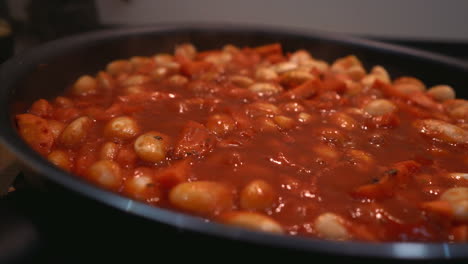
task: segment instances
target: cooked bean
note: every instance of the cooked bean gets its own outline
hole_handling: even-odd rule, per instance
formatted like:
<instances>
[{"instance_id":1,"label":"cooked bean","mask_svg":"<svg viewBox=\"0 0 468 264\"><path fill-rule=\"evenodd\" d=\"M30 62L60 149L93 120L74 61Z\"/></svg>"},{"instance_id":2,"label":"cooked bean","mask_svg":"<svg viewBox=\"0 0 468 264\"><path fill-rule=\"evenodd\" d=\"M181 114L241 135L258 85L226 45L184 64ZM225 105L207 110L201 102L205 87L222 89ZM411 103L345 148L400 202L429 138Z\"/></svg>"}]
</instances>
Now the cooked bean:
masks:
<instances>
[{"instance_id":1,"label":"cooked bean","mask_svg":"<svg viewBox=\"0 0 468 264\"><path fill-rule=\"evenodd\" d=\"M125 95L140 94L145 92L145 88L143 86L139 85L133 85L124 88L124 93Z\"/></svg>"},{"instance_id":2,"label":"cooked bean","mask_svg":"<svg viewBox=\"0 0 468 264\"><path fill-rule=\"evenodd\" d=\"M134 174L134 176L126 180L124 186L123 193L129 196L138 200L146 201L151 202L158 202L160 199L161 193L158 187L154 181L152 177L151 168L136 168Z\"/></svg>"},{"instance_id":3,"label":"cooked bean","mask_svg":"<svg viewBox=\"0 0 468 264\"><path fill-rule=\"evenodd\" d=\"M97 76L97 80L99 87L100 87L106 90L111 90L115 88L115 81L108 73L100 71Z\"/></svg>"},{"instance_id":4,"label":"cooked bean","mask_svg":"<svg viewBox=\"0 0 468 264\"><path fill-rule=\"evenodd\" d=\"M194 182L188 182L179 184L172 189L169 194L169 200L174 206L187 211L200 214L217 214L223 211L230 210L233 205L233 197L232 190L224 184L216 182L206 181L198 181Z\"/></svg>"},{"instance_id":5,"label":"cooked bean","mask_svg":"<svg viewBox=\"0 0 468 264\"><path fill-rule=\"evenodd\" d=\"M282 115L278 115L274 117L273 116L273 121L282 129L289 130L287 129L291 129L295 126L295 122L292 118Z\"/></svg>"},{"instance_id":6,"label":"cooked bean","mask_svg":"<svg viewBox=\"0 0 468 264\"><path fill-rule=\"evenodd\" d=\"M247 106L247 110L249 115L254 117L258 116L273 115L280 114L281 112L279 108L275 105L270 103L258 101Z\"/></svg>"},{"instance_id":7,"label":"cooked bean","mask_svg":"<svg viewBox=\"0 0 468 264\"><path fill-rule=\"evenodd\" d=\"M246 88L254 83L254 81L248 77L240 75L235 75L230 77L230 81L235 85L244 88Z\"/></svg>"},{"instance_id":8,"label":"cooked bean","mask_svg":"<svg viewBox=\"0 0 468 264\"><path fill-rule=\"evenodd\" d=\"M99 158L102 160L114 160L117 156L119 150L119 146L116 143L112 142L106 142L101 148L100 152L99 153Z\"/></svg>"},{"instance_id":9,"label":"cooked bean","mask_svg":"<svg viewBox=\"0 0 468 264\"><path fill-rule=\"evenodd\" d=\"M140 74L135 74L137 75L132 75L123 81L121 83L122 86L136 86L145 84L151 81L151 79L149 76Z\"/></svg>"},{"instance_id":10,"label":"cooked bean","mask_svg":"<svg viewBox=\"0 0 468 264\"><path fill-rule=\"evenodd\" d=\"M235 129L236 125L235 121L233 120L231 116L224 114L217 114L209 117L207 123L206 122L206 127L213 132L218 135L224 135Z\"/></svg>"},{"instance_id":11,"label":"cooked bean","mask_svg":"<svg viewBox=\"0 0 468 264\"><path fill-rule=\"evenodd\" d=\"M72 163L70 160L70 158L67 152L60 150L55 150L51 152L50 152L48 156L47 155L48 160L58 167L59 167L64 170L69 171L70 171L72 167Z\"/></svg>"},{"instance_id":12,"label":"cooked bean","mask_svg":"<svg viewBox=\"0 0 468 264\"><path fill-rule=\"evenodd\" d=\"M317 217L314 223L314 227L319 234L321 236L326 239L335 240L347 240L350 238L350 234L344 225L344 220L339 216L333 213L324 213Z\"/></svg>"},{"instance_id":13,"label":"cooked bean","mask_svg":"<svg viewBox=\"0 0 468 264\"><path fill-rule=\"evenodd\" d=\"M324 73L328 71L330 66L329 65L328 63L322 60L310 60L312 61L305 62L302 64L300 68L304 68L304 67L317 72L320 73Z\"/></svg>"},{"instance_id":14,"label":"cooked bean","mask_svg":"<svg viewBox=\"0 0 468 264\"><path fill-rule=\"evenodd\" d=\"M345 72L352 80L359 81L366 75L366 71L365 70L362 66L356 65L354 65L347 69Z\"/></svg>"},{"instance_id":15,"label":"cooked bean","mask_svg":"<svg viewBox=\"0 0 468 264\"><path fill-rule=\"evenodd\" d=\"M254 129L258 131L266 131L271 132L278 131L278 129L275 123L272 119L272 118L265 116L261 116L255 119L255 124Z\"/></svg>"},{"instance_id":16,"label":"cooked bean","mask_svg":"<svg viewBox=\"0 0 468 264\"><path fill-rule=\"evenodd\" d=\"M347 151L346 155L351 163L355 166L354 167L363 172L369 171L374 165L375 163L373 156L369 153L360 150L352 149L348 151Z\"/></svg>"},{"instance_id":17,"label":"cooked bean","mask_svg":"<svg viewBox=\"0 0 468 264\"><path fill-rule=\"evenodd\" d=\"M44 155L49 153L54 143L54 134L50 131L49 126L47 120L37 116L30 114L20 114L16 116L16 120L19 132L23 139L36 151Z\"/></svg>"},{"instance_id":18,"label":"cooked bean","mask_svg":"<svg viewBox=\"0 0 468 264\"><path fill-rule=\"evenodd\" d=\"M426 87L423 82L420 81L420 80L413 77L400 77L393 82L393 87L399 91L403 93L408 94L415 92L424 91L426 90Z\"/></svg>"},{"instance_id":19,"label":"cooked bean","mask_svg":"<svg viewBox=\"0 0 468 264\"><path fill-rule=\"evenodd\" d=\"M151 63L151 59L147 57L139 56L134 56L129 59L130 64L134 67L133 68L138 70L138 68L143 67Z\"/></svg>"},{"instance_id":20,"label":"cooked bean","mask_svg":"<svg viewBox=\"0 0 468 264\"><path fill-rule=\"evenodd\" d=\"M66 126L62 123L58 121L54 120L49 120L47 121L49 129L52 134L54 138L54 140L57 140L65 127Z\"/></svg>"},{"instance_id":21,"label":"cooked bean","mask_svg":"<svg viewBox=\"0 0 468 264\"><path fill-rule=\"evenodd\" d=\"M468 187L456 187L447 190L441 195L440 200L445 201L449 203L453 212L454 218L459 221L468 221Z\"/></svg>"},{"instance_id":22,"label":"cooked bean","mask_svg":"<svg viewBox=\"0 0 468 264\"><path fill-rule=\"evenodd\" d=\"M389 83L391 82L390 77L387 71L381 66L374 66L372 69L370 74L364 77L360 82L366 86L372 86L375 81L378 80L384 83L390 84Z\"/></svg>"},{"instance_id":23,"label":"cooked bean","mask_svg":"<svg viewBox=\"0 0 468 264\"><path fill-rule=\"evenodd\" d=\"M300 123L304 123L306 124L312 122L314 119L315 118L311 115L307 113L303 112L301 112L301 114L300 112L298 116L298 120Z\"/></svg>"},{"instance_id":24,"label":"cooked bean","mask_svg":"<svg viewBox=\"0 0 468 264\"><path fill-rule=\"evenodd\" d=\"M123 73L127 73L131 71L132 71L133 67L132 66L128 61L124 60L117 60L112 62L107 65L106 70L109 74L114 75L120 74Z\"/></svg>"},{"instance_id":25,"label":"cooked bean","mask_svg":"<svg viewBox=\"0 0 468 264\"><path fill-rule=\"evenodd\" d=\"M419 132L423 134L442 141L450 143L457 143L464 144L468 143L468 131L465 130L457 126L443 121L432 119L426 119L424 120L418 120L414 122L415 127L419 130Z\"/></svg>"},{"instance_id":26,"label":"cooked bean","mask_svg":"<svg viewBox=\"0 0 468 264\"><path fill-rule=\"evenodd\" d=\"M356 56L352 55L349 55L335 60L331 67L331 69L332 71L341 72L354 66L362 66L361 62L359 60Z\"/></svg>"},{"instance_id":27,"label":"cooked bean","mask_svg":"<svg viewBox=\"0 0 468 264\"><path fill-rule=\"evenodd\" d=\"M148 132L142 135L137 138L134 144L134 149L139 158L145 161L152 162L157 162L161 161L165 159L168 146L168 137L158 132L152 131L153 132Z\"/></svg>"},{"instance_id":28,"label":"cooked bean","mask_svg":"<svg viewBox=\"0 0 468 264\"><path fill-rule=\"evenodd\" d=\"M464 104L466 105L461 105L457 107L456 107L449 111L449 115L453 118L460 120L468 121L468 104Z\"/></svg>"},{"instance_id":29,"label":"cooked bean","mask_svg":"<svg viewBox=\"0 0 468 264\"><path fill-rule=\"evenodd\" d=\"M455 99L455 92L452 87L451 87L447 85L437 85L432 87L426 92L430 95L436 100L442 102L451 99Z\"/></svg>"},{"instance_id":30,"label":"cooked bean","mask_svg":"<svg viewBox=\"0 0 468 264\"><path fill-rule=\"evenodd\" d=\"M340 156L340 153L334 148L330 146L321 144L319 144L312 147L312 151L318 156L320 162L321 161L334 162L338 160Z\"/></svg>"},{"instance_id":31,"label":"cooked bean","mask_svg":"<svg viewBox=\"0 0 468 264\"><path fill-rule=\"evenodd\" d=\"M256 70L255 77L258 81L272 81L277 79L278 77L278 75L273 69L269 68L260 68Z\"/></svg>"},{"instance_id":32,"label":"cooked bean","mask_svg":"<svg viewBox=\"0 0 468 264\"><path fill-rule=\"evenodd\" d=\"M373 116L380 116L394 112L397 108L396 108L395 104L388 100L384 99L378 99L370 102L366 105L364 107L364 111L369 114Z\"/></svg>"},{"instance_id":33,"label":"cooked bean","mask_svg":"<svg viewBox=\"0 0 468 264\"><path fill-rule=\"evenodd\" d=\"M358 125L355 119L348 115L348 114L340 112L335 112L331 117L331 123L332 123L346 130L351 130L357 127Z\"/></svg>"},{"instance_id":34,"label":"cooked bean","mask_svg":"<svg viewBox=\"0 0 468 264\"><path fill-rule=\"evenodd\" d=\"M161 80L165 78L169 73L169 70L165 67L157 67L149 73L155 80Z\"/></svg>"},{"instance_id":35,"label":"cooked bean","mask_svg":"<svg viewBox=\"0 0 468 264\"><path fill-rule=\"evenodd\" d=\"M281 87L281 86L273 84L274 83L256 83L252 85L250 85L248 89L253 92L256 93L261 96L268 96L273 95L279 93L283 90Z\"/></svg>"},{"instance_id":36,"label":"cooked bean","mask_svg":"<svg viewBox=\"0 0 468 264\"><path fill-rule=\"evenodd\" d=\"M73 121L67 126L63 130L61 136L60 134L59 140L62 144L68 147L74 147L79 145L87 136L93 124L93 120L86 116L77 118Z\"/></svg>"},{"instance_id":37,"label":"cooked bean","mask_svg":"<svg viewBox=\"0 0 468 264\"><path fill-rule=\"evenodd\" d=\"M79 78L74 84L72 90L73 94L78 95L83 95L81 96L98 93L97 92L98 86L98 83L95 78L92 77L88 75L84 75Z\"/></svg>"},{"instance_id":38,"label":"cooked bean","mask_svg":"<svg viewBox=\"0 0 468 264\"><path fill-rule=\"evenodd\" d=\"M121 116L112 119L105 125L103 133L105 137L110 138L115 138L124 140L133 138L139 133L140 129L138 124L135 119L127 116Z\"/></svg>"},{"instance_id":39,"label":"cooked bean","mask_svg":"<svg viewBox=\"0 0 468 264\"><path fill-rule=\"evenodd\" d=\"M305 82L306 81L316 78L314 75L306 71L300 70L293 70L286 72L280 76L280 82L282 85L291 86L296 86L301 84Z\"/></svg>"},{"instance_id":40,"label":"cooked bean","mask_svg":"<svg viewBox=\"0 0 468 264\"><path fill-rule=\"evenodd\" d=\"M115 190L119 188L123 179L121 174L121 170L118 164L112 161L106 160L98 161L91 165L88 172L88 176L91 180L95 182L101 186L110 189Z\"/></svg>"},{"instance_id":41,"label":"cooked bean","mask_svg":"<svg viewBox=\"0 0 468 264\"><path fill-rule=\"evenodd\" d=\"M312 60L312 57L309 52L308 52L304 50L298 50L291 54L290 58L289 56L289 61L295 64L300 65L306 64Z\"/></svg>"},{"instance_id":42,"label":"cooked bean","mask_svg":"<svg viewBox=\"0 0 468 264\"><path fill-rule=\"evenodd\" d=\"M176 56L181 56L190 59L194 59L197 54L197 50L196 49L192 44L184 43L185 44L177 45L174 52Z\"/></svg>"},{"instance_id":43,"label":"cooked bean","mask_svg":"<svg viewBox=\"0 0 468 264\"><path fill-rule=\"evenodd\" d=\"M209 62L215 65L222 65L228 63L232 60L232 56L230 53L226 52L221 52L219 53L211 54L205 57L204 60L204 61Z\"/></svg>"},{"instance_id":44,"label":"cooked bean","mask_svg":"<svg viewBox=\"0 0 468 264\"><path fill-rule=\"evenodd\" d=\"M74 106L74 104L72 100L68 98L62 96L58 96L55 100L55 104L57 104L57 106L65 108L72 107Z\"/></svg>"},{"instance_id":45,"label":"cooked bean","mask_svg":"<svg viewBox=\"0 0 468 264\"><path fill-rule=\"evenodd\" d=\"M168 81L171 85L178 86L182 86L188 83L188 81L187 77L180 75L176 74L178 75L174 75L169 78Z\"/></svg>"},{"instance_id":46,"label":"cooked bean","mask_svg":"<svg viewBox=\"0 0 468 264\"><path fill-rule=\"evenodd\" d=\"M251 210L262 210L270 208L273 204L275 200L275 192L273 188L270 184L263 180L254 180L245 186L242 190L240 194L240 204L241 208Z\"/></svg>"},{"instance_id":47,"label":"cooked bean","mask_svg":"<svg viewBox=\"0 0 468 264\"><path fill-rule=\"evenodd\" d=\"M285 103L280 106L282 110L286 111L287 112L303 112L305 110L304 106L303 106L297 102L287 102L289 103Z\"/></svg>"},{"instance_id":48,"label":"cooked bean","mask_svg":"<svg viewBox=\"0 0 468 264\"><path fill-rule=\"evenodd\" d=\"M459 173L455 172L453 173L449 173L447 176L452 179L459 181L463 181L467 180L468 182L468 173Z\"/></svg>"},{"instance_id":49,"label":"cooked bean","mask_svg":"<svg viewBox=\"0 0 468 264\"><path fill-rule=\"evenodd\" d=\"M245 212L239 211L237 212L231 212L225 213L220 216L220 221L226 224L240 227L253 230L280 234L284 233L284 231L280 224L271 218L267 216L258 213L250 212Z\"/></svg>"},{"instance_id":50,"label":"cooked bean","mask_svg":"<svg viewBox=\"0 0 468 264\"><path fill-rule=\"evenodd\" d=\"M295 69L299 66L295 63L291 62L282 62L273 66L273 70L277 73L279 74L284 73Z\"/></svg>"}]
</instances>

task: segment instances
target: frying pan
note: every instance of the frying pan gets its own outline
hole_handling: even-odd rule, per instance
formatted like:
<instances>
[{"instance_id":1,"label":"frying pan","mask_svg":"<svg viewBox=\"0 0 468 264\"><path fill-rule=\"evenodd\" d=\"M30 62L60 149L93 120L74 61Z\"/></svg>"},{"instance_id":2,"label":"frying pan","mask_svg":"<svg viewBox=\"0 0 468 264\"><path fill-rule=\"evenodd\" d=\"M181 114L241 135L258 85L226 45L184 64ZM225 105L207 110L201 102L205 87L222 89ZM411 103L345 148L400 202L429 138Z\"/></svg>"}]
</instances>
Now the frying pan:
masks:
<instances>
[{"instance_id":1,"label":"frying pan","mask_svg":"<svg viewBox=\"0 0 468 264\"><path fill-rule=\"evenodd\" d=\"M468 258L468 244L430 243L387 243L343 242L329 241L300 237L276 235L246 230L206 221L200 218L164 209L155 208L94 186L55 167L25 144L16 131L13 120L14 114L23 111L37 98L51 98L58 95L78 77L84 74L92 74L103 68L109 61L139 55L143 56L163 52L171 52L176 44L184 42L194 43L200 50L218 48L230 43L240 46L253 46L276 42L281 43L286 51L305 49L311 52L314 57L328 61L350 54L358 56L367 68L373 65L383 65L389 72L393 78L404 75L414 76L421 79L428 85L444 83L455 87L459 97L466 98L468 89L468 65L455 59L427 52L353 37L303 29L275 28L264 26L242 25L215 25L200 24L192 25L158 26L109 30L84 34L48 43L8 61L0 68L0 142L15 155L18 159L39 176L36 180L43 182L50 182L87 199L120 210L136 219L145 218L155 225L168 225L181 229L219 238L280 248L292 248L299 251L344 256L393 259L435 260Z\"/></svg>"}]
</instances>

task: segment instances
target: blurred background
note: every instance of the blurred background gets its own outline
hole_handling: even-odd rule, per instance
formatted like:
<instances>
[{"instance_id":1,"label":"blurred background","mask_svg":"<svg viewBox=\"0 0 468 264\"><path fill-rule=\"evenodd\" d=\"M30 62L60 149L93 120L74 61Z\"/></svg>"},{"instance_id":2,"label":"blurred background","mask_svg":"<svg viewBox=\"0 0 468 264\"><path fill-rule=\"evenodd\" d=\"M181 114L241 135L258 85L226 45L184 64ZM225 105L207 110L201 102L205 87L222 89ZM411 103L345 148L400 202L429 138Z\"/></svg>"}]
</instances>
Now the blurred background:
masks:
<instances>
[{"instance_id":1,"label":"blurred background","mask_svg":"<svg viewBox=\"0 0 468 264\"><path fill-rule=\"evenodd\" d=\"M238 0L234 1L202 0L194 1L184 0L12 0L0 1L0 16L4 22L0 23L0 27L5 28L5 20L10 27L11 33L0 32L13 38L12 45L16 53L32 47L42 42L81 32L111 27L193 22L218 22L263 24L307 28L350 34L427 49L452 56L468 59L468 1L464 0L394 0L390 1L380 0L296 0L282 1L260 0ZM1 46L4 53L13 51Z\"/></svg>"}]
</instances>

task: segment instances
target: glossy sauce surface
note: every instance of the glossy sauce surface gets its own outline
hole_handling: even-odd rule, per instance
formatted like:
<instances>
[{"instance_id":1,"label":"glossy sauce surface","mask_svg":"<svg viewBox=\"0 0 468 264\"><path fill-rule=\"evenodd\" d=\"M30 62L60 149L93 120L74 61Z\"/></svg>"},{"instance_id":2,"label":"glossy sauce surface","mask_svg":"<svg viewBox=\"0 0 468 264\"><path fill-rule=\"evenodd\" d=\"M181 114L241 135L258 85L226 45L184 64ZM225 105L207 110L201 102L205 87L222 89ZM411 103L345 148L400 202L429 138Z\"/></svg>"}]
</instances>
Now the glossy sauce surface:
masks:
<instances>
[{"instance_id":1,"label":"glossy sauce surface","mask_svg":"<svg viewBox=\"0 0 468 264\"><path fill-rule=\"evenodd\" d=\"M283 52L279 43L249 49L228 45L219 50L197 52L190 43L176 46L174 54L158 54L152 57L138 57L111 62L106 69L95 76L82 76L63 96L49 100L40 99L33 104L27 113L17 115L18 130L27 143L58 166L103 187L156 206L178 210L224 223L262 231L340 240L388 241L444 241L465 242L468 238L468 101L455 98L452 87L438 86L427 89L422 81L409 77L398 77L392 81L384 68L377 66L367 72L356 57L350 56L329 63L315 59L307 51Z\"/></svg>"}]
</instances>

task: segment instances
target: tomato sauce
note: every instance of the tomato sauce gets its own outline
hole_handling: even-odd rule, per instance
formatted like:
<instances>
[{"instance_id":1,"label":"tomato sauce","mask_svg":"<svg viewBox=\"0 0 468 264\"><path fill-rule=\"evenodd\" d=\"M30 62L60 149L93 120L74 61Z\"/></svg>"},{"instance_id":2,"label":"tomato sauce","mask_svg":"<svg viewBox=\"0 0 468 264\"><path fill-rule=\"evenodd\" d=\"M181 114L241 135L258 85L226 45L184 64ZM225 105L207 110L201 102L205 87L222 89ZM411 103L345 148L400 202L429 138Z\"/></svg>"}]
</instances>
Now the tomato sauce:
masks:
<instances>
[{"instance_id":1,"label":"tomato sauce","mask_svg":"<svg viewBox=\"0 0 468 264\"><path fill-rule=\"evenodd\" d=\"M439 241L466 242L468 238L468 101L456 98L453 89L445 84L427 88L423 82L413 77L402 77L392 80L384 67L375 66L368 73L357 58L351 55L329 63L314 58L306 51L283 52L280 44L240 48L228 44L220 50L198 52L190 43L175 47L174 54L158 54L147 57L134 57L109 63L106 69L93 76L82 76L59 98L37 100L27 112L16 116L19 133L30 146L57 166L102 187L158 207L173 209L223 223L255 230L336 240L391 241Z\"/></svg>"}]
</instances>

